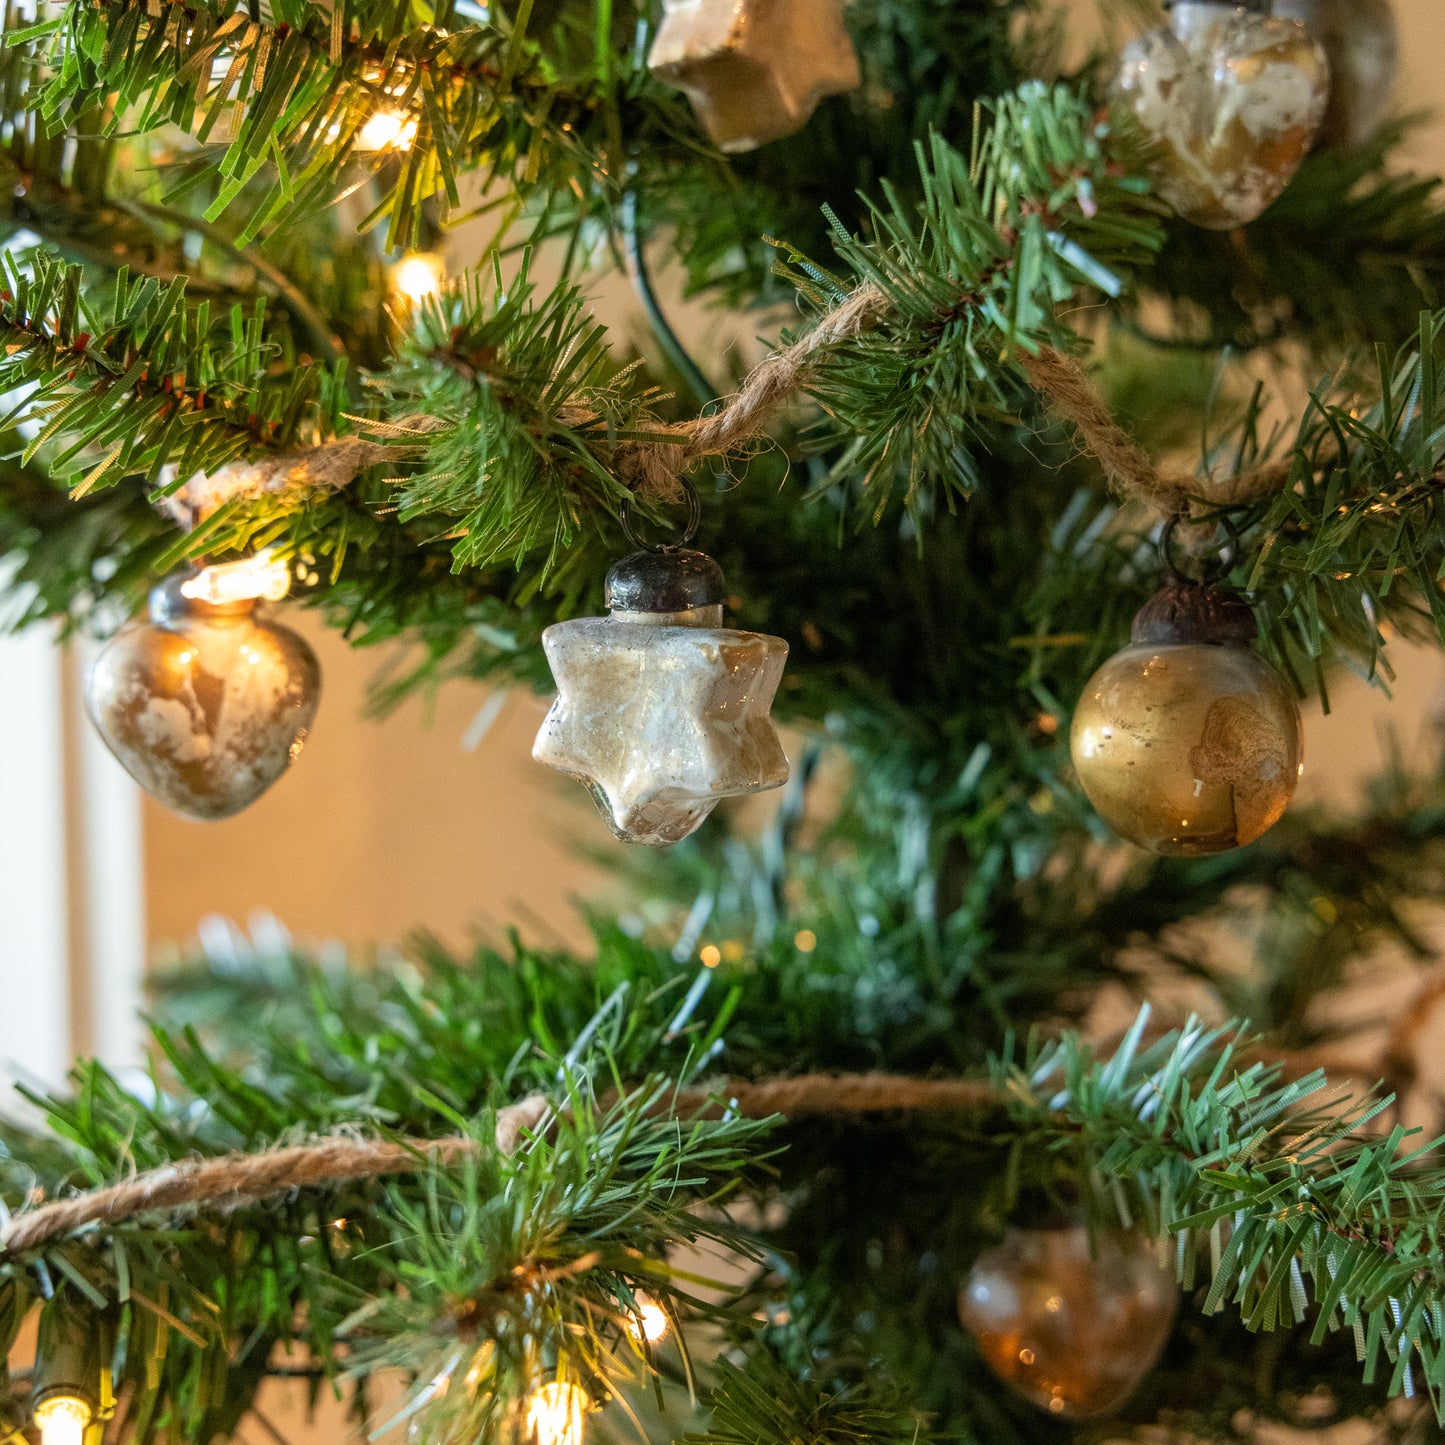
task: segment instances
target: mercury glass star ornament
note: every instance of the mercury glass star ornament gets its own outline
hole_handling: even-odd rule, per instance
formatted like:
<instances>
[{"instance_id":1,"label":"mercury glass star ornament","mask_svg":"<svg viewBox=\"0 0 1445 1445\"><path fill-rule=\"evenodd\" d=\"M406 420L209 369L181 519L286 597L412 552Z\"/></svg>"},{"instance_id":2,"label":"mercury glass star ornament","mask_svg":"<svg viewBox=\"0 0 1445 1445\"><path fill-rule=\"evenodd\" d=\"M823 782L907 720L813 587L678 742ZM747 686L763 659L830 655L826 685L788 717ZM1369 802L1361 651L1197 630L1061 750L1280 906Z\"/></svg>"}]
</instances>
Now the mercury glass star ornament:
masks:
<instances>
[{"instance_id":1,"label":"mercury glass star ornament","mask_svg":"<svg viewBox=\"0 0 1445 1445\"><path fill-rule=\"evenodd\" d=\"M1140 37L1125 50L1114 86L1117 97L1133 112L1147 136L1156 143L1155 172L1159 193L1184 218L1206 229L1231 229L1254 220L1278 197L1309 150L1326 110L1330 74L1325 52L1298 21L1268 13L1270 0L1167 0L1169 23Z\"/></svg>"},{"instance_id":2,"label":"mercury glass star ornament","mask_svg":"<svg viewBox=\"0 0 1445 1445\"><path fill-rule=\"evenodd\" d=\"M726 153L744 152L796 133L808 121L822 97L854 91L861 83L859 62L844 24L843 0L664 0L664 15L648 59L653 74L687 94L699 119L715 144Z\"/></svg>"},{"instance_id":3,"label":"mercury glass star ornament","mask_svg":"<svg viewBox=\"0 0 1445 1445\"><path fill-rule=\"evenodd\" d=\"M239 812L275 782L299 754L319 703L320 669L312 649L292 630L256 618L255 596L208 601L204 573L198 578L174 577L151 593L149 623L127 627L99 653L87 679L86 700L92 720L112 753L147 792L174 811L197 820L219 820Z\"/></svg>"},{"instance_id":4,"label":"mercury glass star ornament","mask_svg":"<svg viewBox=\"0 0 1445 1445\"><path fill-rule=\"evenodd\" d=\"M542 639L559 691L533 746L534 759L584 782L619 840L656 845L673 844L695 831L721 799L780 787L789 777L788 762L769 713L789 649L781 638L722 628L723 574L715 562L700 552L673 549L632 554L615 565L607 578L608 617L578 619L549 626Z\"/></svg>"}]
</instances>

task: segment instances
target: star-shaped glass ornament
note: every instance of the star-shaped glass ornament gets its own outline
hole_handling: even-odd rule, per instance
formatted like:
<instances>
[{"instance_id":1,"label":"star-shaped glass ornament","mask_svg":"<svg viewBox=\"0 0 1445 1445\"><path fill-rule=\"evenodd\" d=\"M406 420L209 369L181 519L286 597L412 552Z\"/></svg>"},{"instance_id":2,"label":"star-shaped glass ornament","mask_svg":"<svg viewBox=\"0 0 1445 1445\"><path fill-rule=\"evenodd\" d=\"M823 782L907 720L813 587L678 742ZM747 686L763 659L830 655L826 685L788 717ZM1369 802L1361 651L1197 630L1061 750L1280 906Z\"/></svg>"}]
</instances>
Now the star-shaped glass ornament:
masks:
<instances>
[{"instance_id":1,"label":"star-shaped glass ornament","mask_svg":"<svg viewBox=\"0 0 1445 1445\"><path fill-rule=\"evenodd\" d=\"M648 58L652 73L687 94L700 121L715 144L726 153L744 152L796 133L806 123L823 97L857 90L861 82L859 62L844 23L843 0L664 0L664 15Z\"/></svg>"},{"instance_id":2,"label":"star-shaped glass ornament","mask_svg":"<svg viewBox=\"0 0 1445 1445\"><path fill-rule=\"evenodd\" d=\"M659 846L673 844L696 830L721 799L780 787L789 777L788 761L769 713L789 649L781 638L722 627L723 575L715 562L700 552L671 549L631 555L614 566L607 580L608 617L577 619L548 627L542 640L559 691L533 746L534 759L584 782L618 839Z\"/></svg>"}]
</instances>

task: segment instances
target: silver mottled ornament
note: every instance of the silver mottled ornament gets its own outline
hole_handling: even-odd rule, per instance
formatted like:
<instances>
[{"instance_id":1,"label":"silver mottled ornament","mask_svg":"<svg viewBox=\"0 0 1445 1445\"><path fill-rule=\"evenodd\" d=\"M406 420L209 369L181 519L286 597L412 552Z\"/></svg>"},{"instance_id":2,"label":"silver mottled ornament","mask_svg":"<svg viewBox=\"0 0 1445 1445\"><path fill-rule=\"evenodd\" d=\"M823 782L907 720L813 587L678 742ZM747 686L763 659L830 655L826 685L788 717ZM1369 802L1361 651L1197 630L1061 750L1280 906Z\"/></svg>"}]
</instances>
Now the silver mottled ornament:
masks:
<instances>
[{"instance_id":1,"label":"silver mottled ornament","mask_svg":"<svg viewBox=\"0 0 1445 1445\"><path fill-rule=\"evenodd\" d=\"M299 755L319 702L320 668L311 647L292 630L258 619L254 599L211 603L182 589L202 591L196 580L176 576L151 593L149 623L132 625L116 636L98 655L87 678L86 699L91 718L112 753L147 792L174 811L195 819L218 820L237 813L267 790Z\"/></svg>"},{"instance_id":2,"label":"silver mottled ornament","mask_svg":"<svg viewBox=\"0 0 1445 1445\"><path fill-rule=\"evenodd\" d=\"M1356 148L1373 138L1389 104L1399 65L1399 35L1390 0L1275 0L1274 14L1299 21L1324 48L1330 67L1330 98L1318 138L1321 143Z\"/></svg>"},{"instance_id":3,"label":"silver mottled ornament","mask_svg":"<svg viewBox=\"0 0 1445 1445\"><path fill-rule=\"evenodd\" d=\"M1298 21L1269 14L1269 1L1167 0L1169 23L1140 37L1125 49L1114 87L1116 97L1133 112L1146 135L1155 143L1154 175L1160 195L1185 219L1208 229L1231 229L1254 220L1278 197L1309 150L1324 115L1329 93L1329 69L1324 51Z\"/></svg>"},{"instance_id":4,"label":"silver mottled ornament","mask_svg":"<svg viewBox=\"0 0 1445 1445\"><path fill-rule=\"evenodd\" d=\"M1075 710L1071 732L1073 764L1091 804L1118 834L1159 855L1201 856L1223 852L1252 842L1279 820L1293 795L1302 770L1303 740L1299 708L1290 686L1249 646L1256 629L1250 608L1236 595L1185 581L1165 589L1143 607L1134 622L1132 643L1105 662L1088 682Z\"/></svg>"},{"instance_id":5,"label":"silver mottled ornament","mask_svg":"<svg viewBox=\"0 0 1445 1445\"><path fill-rule=\"evenodd\" d=\"M1114 1414L1158 1361L1170 1334L1177 1309L1177 1286L1151 1243L1135 1233L1069 1224L1050 1228L1010 1228L1002 1242L979 1258L959 1292L960 1321L973 1334L988 1365L999 1378L1042 1409L1065 1418L1084 1419Z\"/></svg>"},{"instance_id":6,"label":"silver mottled ornament","mask_svg":"<svg viewBox=\"0 0 1445 1445\"><path fill-rule=\"evenodd\" d=\"M664 15L647 61L653 74L687 94L699 119L715 144L724 152L743 152L796 133L808 121L822 97L854 91L861 83L858 59L843 21L843 0L664 0Z\"/></svg>"},{"instance_id":7,"label":"silver mottled ornament","mask_svg":"<svg viewBox=\"0 0 1445 1445\"><path fill-rule=\"evenodd\" d=\"M585 783L616 836L625 841L667 846L694 832L722 798L773 789L788 780L788 762L768 712L787 657L787 643L775 637L722 628L723 576L715 561L696 551L636 552L615 565L607 580L608 617L571 620L546 629L543 643L559 692L538 734L533 758Z\"/></svg>"}]
</instances>

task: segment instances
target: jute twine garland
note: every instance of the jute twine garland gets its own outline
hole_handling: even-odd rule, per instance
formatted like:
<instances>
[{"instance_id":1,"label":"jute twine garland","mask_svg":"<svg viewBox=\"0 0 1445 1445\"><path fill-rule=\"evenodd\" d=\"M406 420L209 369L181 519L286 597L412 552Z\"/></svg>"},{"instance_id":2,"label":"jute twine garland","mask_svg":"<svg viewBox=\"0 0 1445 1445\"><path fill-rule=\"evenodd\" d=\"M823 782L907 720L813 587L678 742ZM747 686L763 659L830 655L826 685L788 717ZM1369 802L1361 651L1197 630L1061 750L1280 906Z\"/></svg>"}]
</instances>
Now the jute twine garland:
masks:
<instances>
[{"instance_id":1,"label":"jute twine garland","mask_svg":"<svg viewBox=\"0 0 1445 1445\"><path fill-rule=\"evenodd\" d=\"M776 408L807 387L822 353L886 324L892 307L882 291L869 282L825 314L798 341L765 357L724 405L691 421L658 429L647 441L621 443L611 459L618 477L638 496L654 502L674 502L680 495L679 475L703 459L726 455L758 439ZM1163 516L1184 515L1195 503L1208 507L1233 506L1268 498L1287 484L1293 464L1289 457L1228 477L1203 477L1162 468L1119 426L1078 362L1049 346L1032 353L1019 349L1015 358L1032 385L1073 428L1117 491ZM344 437L282 457L235 465L209 479L200 479L175 494L175 508L184 507L192 518L209 514L226 501L294 490L334 490L349 484L363 468L422 449L424 434L444 424L435 418L417 417L393 424L369 422L371 429L393 438L391 443ZM395 438L417 437L414 447L397 447Z\"/></svg>"},{"instance_id":2,"label":"jute twine garland","mask_svg":"<svg viewBox=\"0 0 1445 1445\"><path fill-rule=\"evenodd\" d=\"M478 1141L465 1135L431 1139L385 1140L332 1136L306 1144L181 1162L146 1171L124 1182L46 1203L14 1216L0 1232L0 1254L19 1254L93 1223L117 1224L141 1213L197 1206L234 1207L310 1187L416 1171L434 1161L445 1164L478 1150ZM727 1111L751 1118L851 1115L890 1112L960 1112L988 1105L997 1098L988 1082L972 1080L923 1080L877 1074L858 1075L808 1075L755 1082L738 1081L668 1093L658 1106L688 1118L718 1117ZM497 1111L496 1149L511 1154L526 1134L539 1128L553 1110L549 1099L536 1094Z\"/></svg>"}]
</instances>

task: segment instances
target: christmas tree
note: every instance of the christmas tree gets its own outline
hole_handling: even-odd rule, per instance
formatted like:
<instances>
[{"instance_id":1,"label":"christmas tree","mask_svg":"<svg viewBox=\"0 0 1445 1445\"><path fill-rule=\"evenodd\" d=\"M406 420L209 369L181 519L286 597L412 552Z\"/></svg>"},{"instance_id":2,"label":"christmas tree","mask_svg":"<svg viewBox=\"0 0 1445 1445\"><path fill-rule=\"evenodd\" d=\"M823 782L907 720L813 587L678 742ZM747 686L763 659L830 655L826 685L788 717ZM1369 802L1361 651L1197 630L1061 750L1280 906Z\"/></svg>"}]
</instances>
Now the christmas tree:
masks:
<instances>
[{"instance_id":1,"label":"christmas tree","mask_svg":"<svg viewBox=\"0 0 1445 1445\"><path fill-rule=\"evenodd\" d=\"M1288 808L1300 768L1300 718L1347 668L1385 687L1395 638L1445 644L1445 200L1397 164L1404 128L1386 117L1394 31L1384 0L1103 6L1107 41L1078 61L1067 16L1028 0L504 0L54 0L4 18L1 551L14 616L110 636L88 685L95 724L136 779L183 814L227 817L279 780L318 714L316 658L262 601L312 608L356 644L409 643L415 661L378 700L462 679L559 691L535 755L590 786L624 853L635 912L595 916L589 957L513 944L460 957L424 944L404 970L363 970L283 949L193 960L158 986L148 1082L87 1062L0 1132L2 1420L47 1445L242 1439L279 1378L343 1401L370 1438L580 1445L584 1437L753 1445L1233 1438L1359 1421L1378 1439L1434 1440L1445 1417L1445 1165L1432 1139L1402 1122L1438 977L1418 912L1445 870L1445 799L1436 765L1393 768L1356 816ZM1340 1068L1341 992L1387 941L1414 991L1376 1066ZM758 365L689 353L650 274L661 256L691 296L767 335ZM654 334L641 356L592 319L588 286L625 271ZM469 218L489 240L446 275L444 235ZM781 787L761 824L717 802ZM1125 997L1131 1020L1104 1026L1099 1000Z\"/></svg>"}]
</instances>

